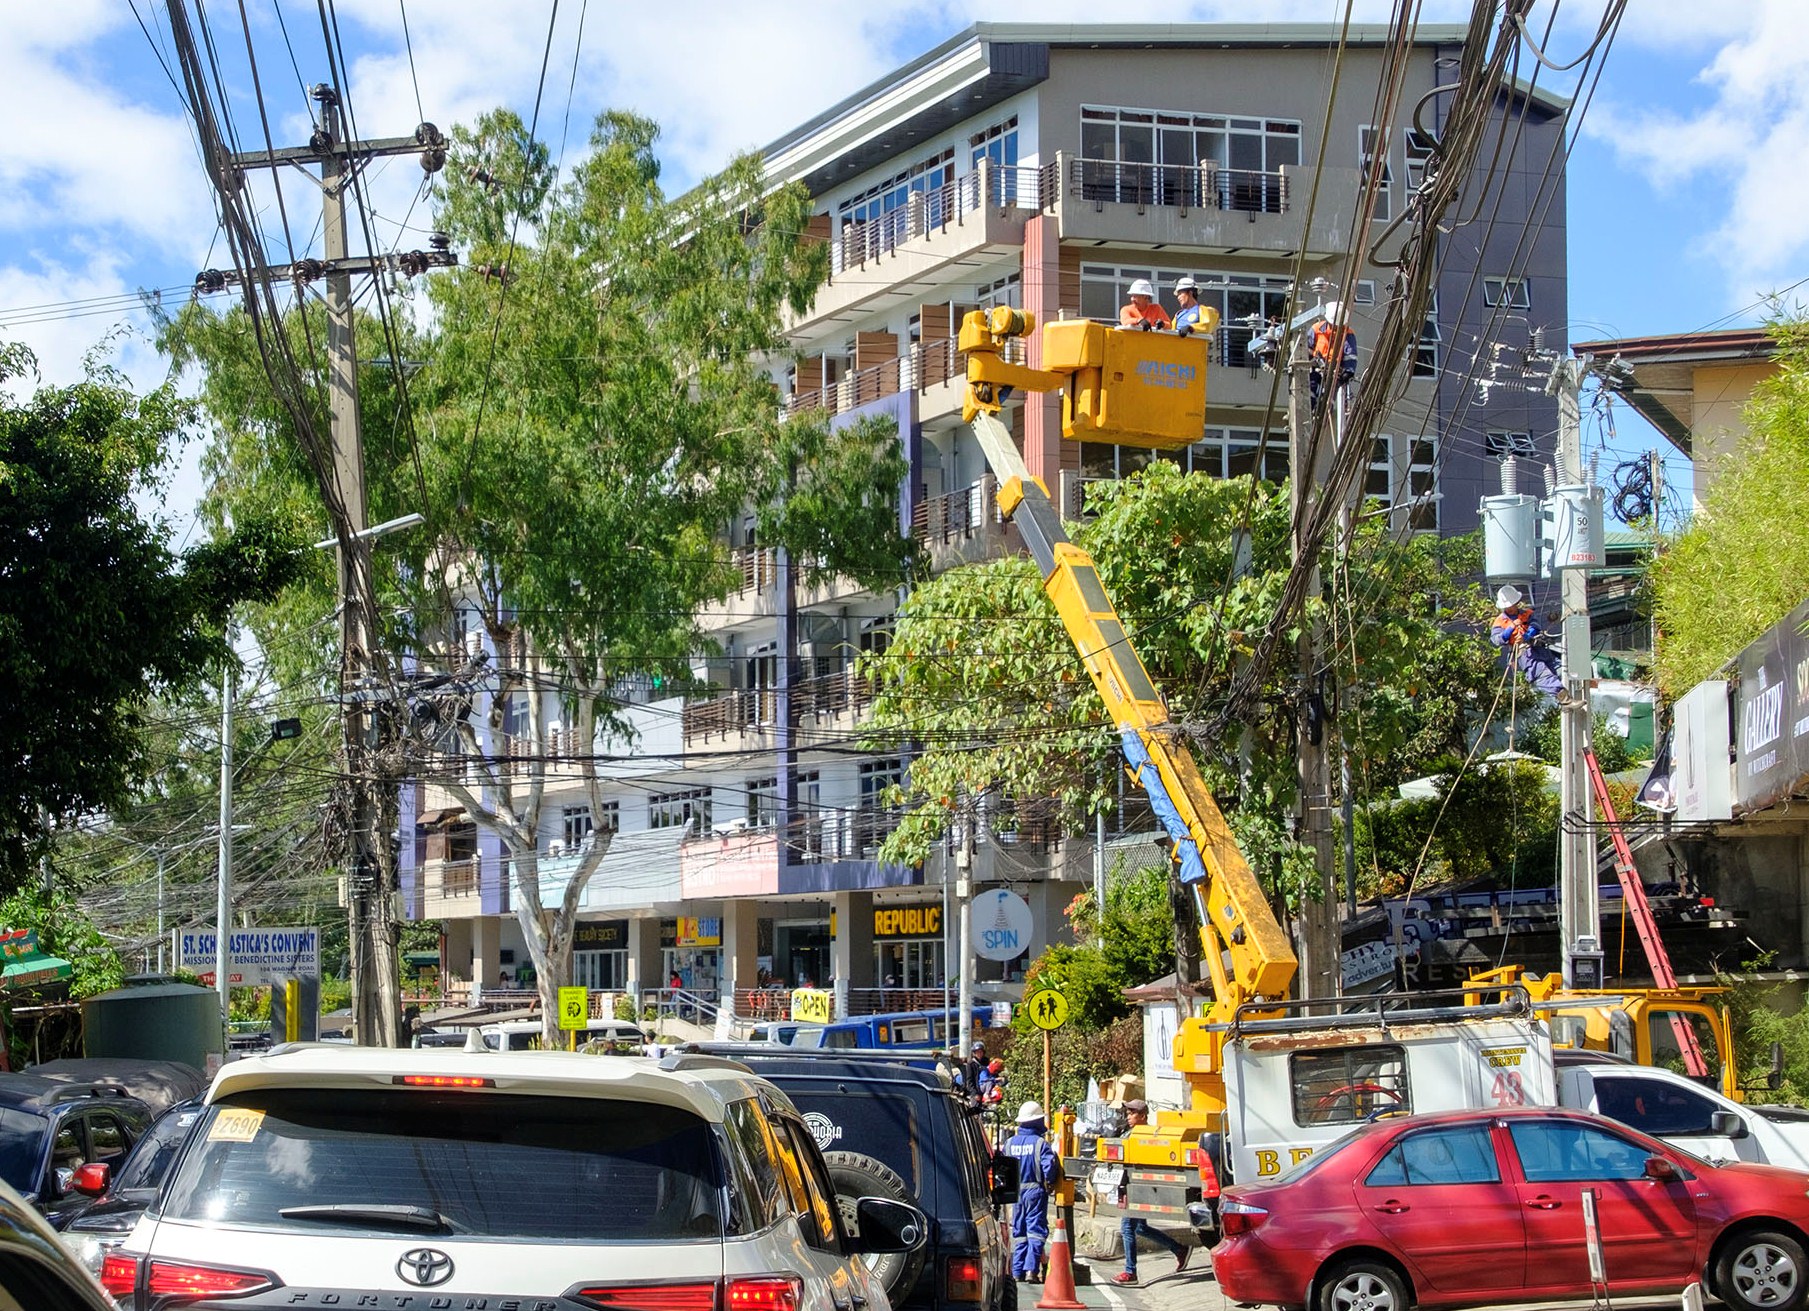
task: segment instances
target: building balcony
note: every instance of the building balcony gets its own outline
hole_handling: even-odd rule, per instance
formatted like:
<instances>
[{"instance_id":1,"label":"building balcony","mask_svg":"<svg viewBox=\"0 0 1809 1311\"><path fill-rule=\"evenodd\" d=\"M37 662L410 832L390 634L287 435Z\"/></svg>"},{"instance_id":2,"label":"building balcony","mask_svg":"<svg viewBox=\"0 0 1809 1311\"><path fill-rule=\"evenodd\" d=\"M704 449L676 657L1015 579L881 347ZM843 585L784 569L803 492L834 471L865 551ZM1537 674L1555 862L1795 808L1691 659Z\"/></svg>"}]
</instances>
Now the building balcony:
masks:
<instances>
[{"instance_id":1,"label":"building balcony","mask_svg":"<svg viewBox=\"0 0 1809 1311\"><path fill-rule=\"evenodd\" d=\"M744 625L764 623L777 617L780 605L778 586L779 568L776 550L762 547L736 547L731 549L731 559L740 576L739 584L723 601L708 603L700 607L698 621L706 630L717 631Z\"/></svg>"},{"instance_id":2,"label":"building balcony","mask_svg":"<svg viewBox=\"0 0 1809 1311\"><path fill-rule=\"evenodd\" d=\"M921 502L913 512L912 533L928 555L932 570L937 573L960 564L972 563L1002 555L1010 549L1011 539L997 504L997 481L990 473L971 485Z\"/></svg>"},{"instance_id":3,"label":"building balcony","mask_svg":"<svg viewBox=\"0 0 1809 1311\"><path fill-rule=\"evenodd\" d=\"M799 387L784 399L785 414L821 409L833 415L853 411L883 398L906 391L917 393L919 421L948 414L959 414L966 389L965 359L953 337L934 341L913 343L905 354L845 374L836 382L825 386ZM1025 363L1025 346L1022 339L1009 339L999 355L1010 363Z\"/></svg>"},{"instance_id":4,"label":"building balcony","mask_svg":"<svg viewBox=\"0 0 1809 1311\"><path fill-rule=\"evenodd\" d=\"M875 694L871 680L857 673L855 665L849 664L836 669L803 678L792 689L790 707L792 724L803 728L820 730L852 727L858 720L861 712L872 703Z\"/></svg>"},{"instance_id":5,"label":"building balcony","mask_svg":"<svg viewBox=\"0 0 1809 1311\"><path fill-rule=\"evenodd\" d=\"M1062 242L1189 248L1223 254L1293 255L1304 248L1308 257L1336 255L1346 248L1360 190L1360 172L1355 169L1324 169L1321 174L1308 225L1306 200L1313 187L1311 168L1285 166L1274 172L1229 171L1208 160L1196 166L1127 163L1070 157L1064 153L1057 156L1058 181L1052 201Z\"/></svg>"},{"instance_id":6,"label":"building balcony","mask_svg":"<svg viewBox=\"0 0 1809 1311\"><path fill-rule=\"evenodd\" d=\"M775 730L778 722L778 692L774 689L730 689L706 698L686 700L682 712L682 736L685 747L708 745L725 750L766 750L776 746Z\"/></svg>"},{"instance_id":7,"label":"building balcony","mask_svg":"<svg viewBox=\"0 0 1809 1311\"><path fill-rule=\"evenodd\" d=\"M424 861L421 868L422 904L421 919L464 918L482 914L479 887L479 860L475 856L460 859Z\"/></svg>"},{"instance_id":8,"label":"building balcony","mask_svg":"<svg viewBox=\"0 0 1809 1311\"><path fill-rule=\"evenodd\" d=\"M1053 181L1047 167L999 167L983 160L980 168L932 191L913 193L904 207L864 222L849 222L831 236L831 273L811 309L786 324L791 334L811 336L846 327L922 297L925 290L961 277L964 269L977 273L1022 246L1024 220L1044 208L1047 188Z\"/></svg>"}]
</instances>

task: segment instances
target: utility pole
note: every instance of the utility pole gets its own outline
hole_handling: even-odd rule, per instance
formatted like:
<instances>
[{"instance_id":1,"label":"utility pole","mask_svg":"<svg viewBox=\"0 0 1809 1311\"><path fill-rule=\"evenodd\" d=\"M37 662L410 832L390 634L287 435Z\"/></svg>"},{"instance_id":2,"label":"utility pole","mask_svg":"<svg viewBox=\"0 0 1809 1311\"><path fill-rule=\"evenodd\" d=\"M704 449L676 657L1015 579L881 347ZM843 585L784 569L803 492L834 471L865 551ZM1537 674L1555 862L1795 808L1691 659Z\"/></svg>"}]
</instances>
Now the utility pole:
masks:
<instances>
[{"instance_id":1,"label":"utility pole","mask_svg":"<svg viewBox=\"0 0 1809 1311\"><path fill-rule=\"evenodd\" d=\"M1567 987L1602 987L1602 958L1592 796L1583 754L1591 748L1593 721L1587 689L1592 673L1592 639L1588 599L1588 569L1564 566L1566 561L1553 559L1561 577L1563 651L1561 673L1568 700L1561 710L1561 803L1560 846L1561 926L1563 973ZM1559 414L1557 464L1562 484L1579 487L1585 480L1581 440L1580 389L1590 367L1590 357L1554 356L1544 390L1557 397Z\"/></svg>"},{"instance_id":2,"label":"utility pole","mask_svg":"<svg viewBox=\"0 0 1809 1311\"><path fill-rule=\"evenodd\" d=\"M230 1051L230 958L229 941L231 932L233 837L233 766L232 741L235 688L235 674L229 667L222 680L219 820L215 971L222 1029L229 1044L221 1050ZM161 918L161 865L160 861L160 922Z\"/></svg>"},{"instance_id":3,"label":"utility pole","mask_svg":"<svg viewBox=\"0 0 1809 1311\"><path fill-rule=\"evenodd\" d=\"M375 776L384 716L373 708L374 615L367 610L373 591L365 480L358 406L357 360L351 282L353 275L415 274L458 263L443 235L435 234L428 251L350 256L345 195L366 163L374 158L418 153L425 173L444 166L445 140L434 124L422 123L412 136L364 141L345 141L340 96L335 88L319 83L310 92L321 108L321 123L306 146L247 152L229 156L230 169L319 165L323 203L323 258L258 270L257 277L292 280L298 288L324 277L328 327L331 469L322 495L333 516L339 547L342 725L347 788L345 861L355 1038L362 1045L396 1046L400 1036L400 986L393 904L396 882L393 857L379 819L383 811L377 791L389 783ZM208 271L197 277L197 288L212 291L240 279L241 273Z\"/></svg>"},{"instance_id":4,"label":"utility pole","mask_svg":"<svg viewBox=\"0 0 1809 1311\"><path fill-rule=\"evenodd\" d=\"M955 1059L965 1063L969 1058L972 1040L973 984L974 957L971 934L971 913L973 866L976 845L975 832L978 816L978 800L970 795L958 861L959 876L955 893L959 899L958 948L960 955L958 1032L960 1045ZM969 1088L968 1095L974 1095L978 1089Z\"/></svg>"},{"instance_id":5,"label":"utility pole","mask_svg":"<svg viewBox=\"0 0 1809 1311\"><path fill-rule=\"evenodd\" d=\"M1318 693L1321 637L1316 624L1304 625L1296 645L1299 707L1297 725L1299 811L1295 839L1313 850L1318 883L1317 895L1302 898L1299 949L1303 997L1337 996L1341 981L1337 911L1332 881L1335 856L1330 821L1330 786L1323 703ZM1306 538L1307 521L1330 464L1333 441L1313 443L1316 417L1309 388L1310 360L1307 329L1327 308L1318 305L1289 324L1289 464L1291 492L1292 560L1297 569L1309 547ZM1309 606L1319 597L1322 583L1316 561L1309 563L1306 602ZM1336 359L1321 379L1324 389L1337 389Z\"/></svg>"}]
</instances>

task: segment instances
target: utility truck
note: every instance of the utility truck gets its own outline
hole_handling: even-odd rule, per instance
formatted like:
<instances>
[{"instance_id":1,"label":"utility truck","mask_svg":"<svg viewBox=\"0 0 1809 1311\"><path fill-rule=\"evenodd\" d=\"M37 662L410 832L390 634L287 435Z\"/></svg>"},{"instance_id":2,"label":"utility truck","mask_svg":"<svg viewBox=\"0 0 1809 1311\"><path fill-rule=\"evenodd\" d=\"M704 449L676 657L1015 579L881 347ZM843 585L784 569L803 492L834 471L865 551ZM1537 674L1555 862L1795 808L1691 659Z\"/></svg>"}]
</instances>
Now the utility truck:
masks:
<instances>
[{"instance_id":1,"label":"utility truck","mask_svg":"<svg viewBox=\"0 0 1809 1311\"><path fill-rule=\"evenodd\" d=\"M1194 336L1118 329L1082 319L1045 325L1039 368L1006 360L1006 345L1036 329L1033 315L1001 306L965 316L957 344L967 359L964 416L999 481L999 511L1015 525L1044 579L1044 586L1120 736L1126 769L1143 789L1169 840L1173 873L1193 895L1212 998L1202 1014L1181 1021L1173 1060L1188 1089L1188 1104L1097 1148L1107 1185L1124 1184L1128 1212L1170 1222L1191 1220L1209 1243L1217 1235L1216 1197L1221 1183L1273 1174L1362 1120L1385 1114L1465 1107L1551 1104L1555 1097L1549 1030L1527 990L1513 979L1475 985L1472 995L1320 998L1307 1005L1289 1000L1298 959L1103 587L1092 557L1069 539L1045 487L1032 476L998 413L1009 390L1061 393L1064 437L1174 450L1198 440L1204 425L1208 340L1218 316L1208 308ZM1091 1161L1068 1163L1070 1176L1095 1167Z\"/></svg>"}]
</instances>

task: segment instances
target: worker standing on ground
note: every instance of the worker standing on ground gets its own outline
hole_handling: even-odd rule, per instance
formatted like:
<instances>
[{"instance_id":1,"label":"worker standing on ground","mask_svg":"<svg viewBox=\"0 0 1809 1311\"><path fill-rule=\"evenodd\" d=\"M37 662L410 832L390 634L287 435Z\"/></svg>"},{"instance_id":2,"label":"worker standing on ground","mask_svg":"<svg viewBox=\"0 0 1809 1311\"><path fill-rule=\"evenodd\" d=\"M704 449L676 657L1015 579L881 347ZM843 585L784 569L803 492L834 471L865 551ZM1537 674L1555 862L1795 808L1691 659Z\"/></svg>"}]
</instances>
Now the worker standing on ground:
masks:
<instances>
[{"instance_id":1,"label":"worker standing on ground","mask_svg":"<svg viewBox=\"0 0 1809 1311\"><path fill-rule=\"evenodd\" d=\"M1543 633L1519 587L1504 585L1495 593L1498 612L1491 625L1490 638L1492 644L1509 652L1510 657L1534 688L1557 699L1561 706L1569 703L1556 654L1546 646L1535 641Z\"/></svg>"},{"instance_id":2,"label":"worker standing on ground","mask_svg":"<svg viewBox=\"0 0 1809 1311\"><path fill-rule=\"evenodd\" d=\"M1112 1277L1112 1282L1119 1284L1134 1284L1138 1283L1137 1264L1137 1243L1139 1235L1146 1235L1159 1246L1167 1248L1176 1258L1176 1274L1186 1269L1191 1252L1190 1248L1162 1231L1152 1228L1144 1218L1126 1213L1121 1217L1120 1233L1124 1256L1124 1269ZM1149 1122L1148 1104L1142 1099L1133 1099L1124 1104L1128 1124L1127 1133ZM1122 1190L1117 1203L1122 1207L1125 1201Z\"/></svg>"},{"instance_id":3,"label":"worker standing on ground","mask_svg":"<svg viewBox=\"0 0 1809 1311\"><path fill-rule=\"evenodd\" d=\"M1119 319L1120 327L1139 330L1150 331L1170 328L1170 317L1165 309L1155 298L1154 288L1149 279L1138 279L1132 282L1129 291L1129 303L1121 308Z\"/></svg>"},{"instance_id":4,"label":"worker standing on ground","mask_svg":"<svg viewBox=\"0 0 1809 1311\"><path fill-rule=\"evenodd\" d=\"M1173 326L1177 334L1185 336L1202 330L1202 308L1198 300L1195 280L1190 276L1184 276L1175 281L1174 290L1180 307L1173 318Z\"/></svg>"},{"instance_id":5,"label":"worker standing on ground","mask_svg":"<svg viewBox=\"0 0 1809 1311\"><path fill-rule=\"evenodd\" d=\"M1036 1101L1026 1101L1021 1105L1017 1118L1017 1132L1006 1143L1004 1150L1019 1161L1020 1189L1012 1214L1012 1273L1015 1278L1030 1282L1040 1282L1048 1231L1046 1211L1051 1184L1059 1179L1059 1163L1046 1137L1047 1129L1043 1108Z\"/></svg>"},{"instance_id":6,"label":"worker standing on ground","mask_svg":"<svg viewBox=\"0 0 1809 1311\"><path fill-rule=\"evenodd\" d=\"M1317 409L1327 379L1335 378L1334 386L1343 388L1354 380L1358 361L1358 350L1354 332L1348 326L1340 327L1335 323L1341 311L1337 303L1327 304L1324 316L1312 327L1310 336L1311 358L1309 378L1310 402Z\"/></svg>"}]
</instances>

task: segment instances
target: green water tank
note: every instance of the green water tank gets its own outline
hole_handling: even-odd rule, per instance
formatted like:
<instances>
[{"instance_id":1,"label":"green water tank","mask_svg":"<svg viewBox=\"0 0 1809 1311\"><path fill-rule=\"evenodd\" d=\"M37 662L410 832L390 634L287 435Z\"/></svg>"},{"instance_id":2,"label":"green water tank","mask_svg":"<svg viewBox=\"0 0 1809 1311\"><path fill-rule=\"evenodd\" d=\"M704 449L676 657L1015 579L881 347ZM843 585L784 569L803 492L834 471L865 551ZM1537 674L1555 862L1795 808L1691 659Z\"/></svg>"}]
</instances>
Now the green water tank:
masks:
<instances>
[{"instance_id":1,"label":"green water tank","mask_svg":"<svg viewBox=\"0 0 1809 1311\"><path fill-rule=\"evenodd\" d=\"M84 1054L89 1057L122 1057L179 1061L205 1070L210 1054L219 1061L223 1040L218 994L213 990L155 975L129 977L123 987L83 1000Z\"/></svg>"}]
</instances>

